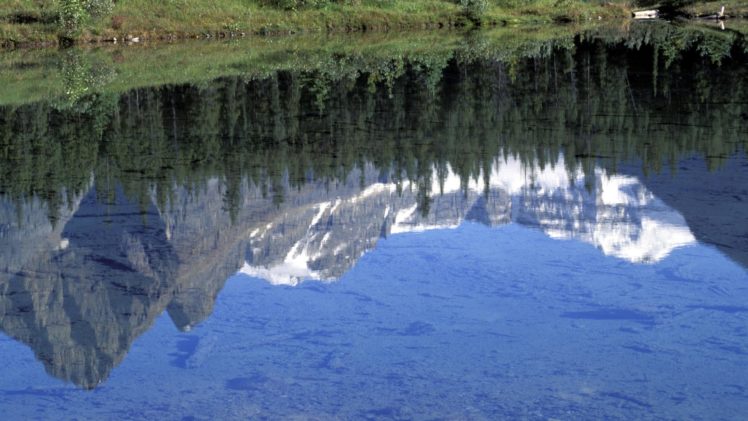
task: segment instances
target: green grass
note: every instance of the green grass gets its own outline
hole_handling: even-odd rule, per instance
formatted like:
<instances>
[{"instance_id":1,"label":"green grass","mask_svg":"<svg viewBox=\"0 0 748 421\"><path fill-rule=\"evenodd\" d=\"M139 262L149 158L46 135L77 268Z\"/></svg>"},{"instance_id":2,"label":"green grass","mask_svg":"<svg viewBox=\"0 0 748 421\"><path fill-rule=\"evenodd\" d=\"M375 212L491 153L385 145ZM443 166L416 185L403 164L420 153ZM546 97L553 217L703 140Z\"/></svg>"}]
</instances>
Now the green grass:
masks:
<instances>
[{"instance_id":1,"label":"green grass","mask_svg":"<svg viewBox=\"0 0 748 421\"><path fill-rule=\"evenodd\" d=\"M322 31L335 30L342 31L366 27L371 28L413 28L440 22L446 22L458 15L459 9L456 5L443 1L415 0L407 2L398 2L386 7L369 5L353 6L330 5L324 8L299 11L285 11L240 0L224 0L220 2L208 2L197 0L166 0L158 4L148 0L121 0L113 15L121 17L121 26L118 30L105 23L92 29L102 34L111 35L130 33L147 37L166 34L185 35L228 32L260 33L265 32ZM403 5L395 8L394 4Z\"/></svg>"},{"instance_id":2,"label":"green grass","mask_svg":"<svg viewBox=\"0 0 748 421\"><path fill-rule=\"evenodd\" d=\"M58 38L57 11L54 2L37 0L1 0L0 5L0 46L14 45L18 43L32 43L45 44L56 43Z\"/></svg>"},{"instance_id":3,"label":"green grass","mask_svg":"<svg viewBox=\"0 0 748 421\"><path fill-rule=\"evenodd\" d=\"M113 12L108 16L88 19L72 37L79 42L101 41L130 36L146 39L165 39L207 37L228 37L254 34L312 32L334 32L404 30L471 25L475 23L467 19L461 6L452 0L358 0L354 5L333 3L317 8L289 11L263 5L257 0L118 0ZM515 23L535 24L562 21L580 22L598 18L609 19L628 15L625 3L605 3L580 0L489 0L489 6L480 19L483 25ZM32 0L5 0L0 5L0 45L54 44L62 33L56 22L56 1Z\"/></svg>"},{"instance_id":4,"label":"green grass","mask_svg":"<svg viewBox=\"0 0 748 421\"><path fill-rule=\"evenodd\" d=\"M566 0L538 0L529 2L520 0L508 0L504 2L497 2L493 7L489 8L484 19L490 23L513 23L517 24L531 22L539 23L554 22L583 22L593 20L617 20L631 16L627 2L606 2Z\"/></svg>"}]
</instances>

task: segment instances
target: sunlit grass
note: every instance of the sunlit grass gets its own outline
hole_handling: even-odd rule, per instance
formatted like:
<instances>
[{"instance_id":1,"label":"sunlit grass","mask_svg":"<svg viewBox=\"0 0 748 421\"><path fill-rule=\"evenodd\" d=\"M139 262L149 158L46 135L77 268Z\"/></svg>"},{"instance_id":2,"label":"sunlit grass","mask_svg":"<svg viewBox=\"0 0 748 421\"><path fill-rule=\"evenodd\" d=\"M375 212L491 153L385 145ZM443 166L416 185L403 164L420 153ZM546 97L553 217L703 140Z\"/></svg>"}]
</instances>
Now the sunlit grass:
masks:
<instances>
[{"instance_id":1,"label":"sunlit grass","mask_svg":"<svg viewBox=\"0 0 748 421\"><path fill-rule=\"evenodd\" d=\"M255 34L313 32L340 32L382 30L406 30L440 27L467 26L477 23L466 19L463 8L454 0L362 0L353 4L332 3L318 8L286 11L263 5L257 0L224 0L216 1L194 0L118 0L113 12L107 16L87 20L73 37L80 41L121 39L129 35L148 39L236 36ZM624 3L606 4L576 0L490 0L488 8L480 20L485 25L520 23L531 24L565 21L578 22L601 18L607 19L626 16ZM0 3L0 43L48 42L56 39L60 31L56 24L55 2L36 0L7 0Z\"/></svg>"}]
</instances>

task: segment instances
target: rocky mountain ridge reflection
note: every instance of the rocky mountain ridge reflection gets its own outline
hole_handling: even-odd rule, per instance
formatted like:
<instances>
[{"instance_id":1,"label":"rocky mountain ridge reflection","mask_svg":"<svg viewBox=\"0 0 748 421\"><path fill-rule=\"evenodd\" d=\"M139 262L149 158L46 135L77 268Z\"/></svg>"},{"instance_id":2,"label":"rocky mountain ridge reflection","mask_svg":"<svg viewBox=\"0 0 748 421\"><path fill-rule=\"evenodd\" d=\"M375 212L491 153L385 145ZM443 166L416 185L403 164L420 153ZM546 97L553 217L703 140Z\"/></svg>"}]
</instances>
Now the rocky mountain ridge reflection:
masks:
<instances>
[{"instance_id":1,"label":"rocky mountain ridge reflection","mask_svg":"<svg viewBox=\"0 0 748 421\"><path fill-rule=\"evenodd\" d=\"M85 388L93 388L109 375L110 371L121 362L135 339L149 328L158 316L166 309L177 327L183 329L204 318L211 312L214 300L229 272L213 272L209 277L194 267L186 275L174 245L166 237L165 225L154 205L145 209L127 199L120 190L112 201L102 201L94 185L87 193L75 201L75 207L67 214L61 215L60 223L55 228L48 223L32 224L46 211L37 205L24 213L27 224L9 227L2 239L4 250L12 249L30 238L34 239L34 248L16 248L17 253L11 255L3 253L3 271L0 280L0 327L9 335L30 346L50 374ZM9 206L6 201L1 207L7 211Z\"/></svg>"},{"instance_id":2,"label":"rocky mountain ridge reflection","mask_svg":"<svg viewBox=\"0 0 748 421\"><path fill-rule=\"evenodd\" d=\"M216 179L210 180L197 192L177 186L171 206L160 210L153 197L148 207L132 201L118 188L113 197L102 197L94 182L85 194L72 200L73 205L54 228L45 218L43 207L31 203L21 224L7 224L2 238L4 250L16 250L2 255L3 275L0 284L0 328L9 335L30 346L50 374L88 389L97 386L121 362L135 339L149 328L165 309L178 329L187 330L207 317L225 280L237 270L275 284L295 284L305 279L332 280L339 278L382 238L394 234L455 227L467 220L492 226L515 223L536 227L553 237L575 239L593 244L606 254L636 262L653 262L664 258L672 249L695 242L681 215L664 205L633 177L608 175L603 169L596 170L591 183L581 170L569 173L561 160L554 167L525 166L515 159L497 160L491 173L481 180L462 180L449 170L442 184L436 181L427 200L419 200L419 187L407 182L397 183L377 172L372 165L334 186L312 182L293 192L280 207L249 182L242 183L243 202L234 222L222 208L223 185ZM34 238L35 247L15 248L20 239ZM4 201L2 209L11 214L12 205Z\"/></svg>"},{"instance_id":3,"label":"rocky mountain ridge reflection","mask_svg":"<svg viewBox=\"0 0 748 421\"><path fill-rule=\"evenodd\" d=\"M350 197L331 200L280 213L266 225L251 231L249 243L250 255L241 272L248 275L262 278L273 284L295 285L307 279L334 281L348 271L363 254L372 249L380 238L395 234L454 228L467 221L493 226L514 223L539 228L552 238L577 240L592 244L606 254L637 263L656 262L666 257L673 249L696 242L683 217L654 196L635 177L607 174L605 170L597 168L590 184L582 170L568 173L562 157L555 166L542 169L537 166L525 167L516 159L500 160L482 180L462 180L450 171L443 183L435 182L430 191L437 192L427 199L427 208L418 202L418 187L409 183L379 182Z\"/></svg>"}]
</instances>

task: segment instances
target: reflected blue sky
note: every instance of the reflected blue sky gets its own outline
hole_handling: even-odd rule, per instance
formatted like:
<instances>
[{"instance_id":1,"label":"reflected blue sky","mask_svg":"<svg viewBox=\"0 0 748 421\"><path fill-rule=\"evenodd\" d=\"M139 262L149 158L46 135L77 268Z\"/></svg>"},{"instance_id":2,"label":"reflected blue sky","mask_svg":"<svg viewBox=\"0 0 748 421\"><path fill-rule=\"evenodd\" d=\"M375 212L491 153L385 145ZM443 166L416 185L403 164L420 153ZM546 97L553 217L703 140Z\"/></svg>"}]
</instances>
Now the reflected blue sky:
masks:
<instances>
[{"instance_id":1,"label":"reflected blue sky","mask_svg":"<svg viewBox=\"0 0 748 421\"><path fill-rule=\"evenodd\" d=\"M7 365L0 383L0 406L21 418L38 416L138 418L144 416L167 419L266 416L270 417L419 418L441 417L487 419L501 417L552 418L596 417L621 418L731 418L748 410L748 305L748 272L712 247L696 244L678 248L657 263L639 264L603 254L594 246L581 241L552 239L537 229L514 224L494 227L468 222L455 228L394 235L381 242L336 283L305 282L296 287L274 286L261 279L242 275L232 276L219 296L212 316L188 332L178 332L164 314L151 329L136 340L127 357L102 386L88 393L48 377L27 347L3 337L0 350Z\"/></svg>"}]
</instances>

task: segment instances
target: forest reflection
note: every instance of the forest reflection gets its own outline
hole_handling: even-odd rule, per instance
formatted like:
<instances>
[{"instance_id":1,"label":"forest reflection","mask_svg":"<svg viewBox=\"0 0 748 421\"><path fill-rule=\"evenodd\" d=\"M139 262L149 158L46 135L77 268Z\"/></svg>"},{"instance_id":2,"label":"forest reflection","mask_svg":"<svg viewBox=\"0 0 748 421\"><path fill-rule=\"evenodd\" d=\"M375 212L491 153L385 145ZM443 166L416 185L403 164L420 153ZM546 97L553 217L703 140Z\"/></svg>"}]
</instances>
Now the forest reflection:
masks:
<instances>
[{"instance_id":1,"label":"forest reflection","mask_svg":"<svg viewBox=\"0 0 748 421\"><path fill-rule=\"evenodd\" d=\"M275 71L261 78L228 77L198 84L138 89L121 94L101 93L82 94L77 84L99 78L93 69L82 70L74 55L62 59L62 72L71 80L66 88L69 99L0 108L0 130L4 152L0 159L0 193L18 205L34 197L47 204L53 224L66 198L82 194L96 179L99 194L112 196L115 185L121 184L127 196L146 205L154 194L161 209L167 205L174 185L197 187L209 177L220 177L225 188L224 202L227 212L236 215L242 179L256 185L277 204L283 202L287 193L310 181L336 182L369 163L395 180L409 180L429 188L432 167L441 175L448 164L464 180L486 173L491 160L501 154L544 167L564 155L566 168L590 173L597 164L614 172L620 163L640 159L645 173L674 169L678 159L694 154L703 157L709 169L717 169L729 157L743 149L746 143L746 74L743 36L706 37L694 30L674 48L663 34L659 43L647 44L657 33L631 34L631 38L598 38L588 34L574 45L554 39L536 43L508 56L478 39L467 38L470 48L365 64L348 57L329 57L332 63L309 72Z\"/></svg>"},{"instance_id":2,"label":"forest reflection","mask_svg":"<svg viewBox=\"0 0 748 421\"><path fill-rule=\"evenodd\" d=\"M696 155L716 172L748 144L748 91L743 38L733 35L713 44L655 45L629 38L578 37L575 43L541 43L519 55L505 56L475 38L466 40L470 49L408 58L399 57L358 68L350 57L332 56L328 65L308 71L277 70L259 77L224 77L209 82L138 89L119 94L71 90L66 102L41 102L0 108L1 229L0 326L7 334L31 346L50 374L85 388L95 388L124 357L133 342L165 309L178 328L186 330L207 317L226 278L239 270L277 284L295 284L304 279L336 280L381 238L398 233L456 226L466 220L493 226L513 222L537 227L550 235L590 242L607 254L638 263L657 262L675 248L694 243L703 235L677 209L661 200L646 185L647 174L679 171L679 161ZM74 55L63 59L74 89L80 65ZM732 218L736 215L707 215L714 218ZM731 256L744 264L744 254ZM743 240L729 237L722 244Z\"/></svg>"}]
</instances>

